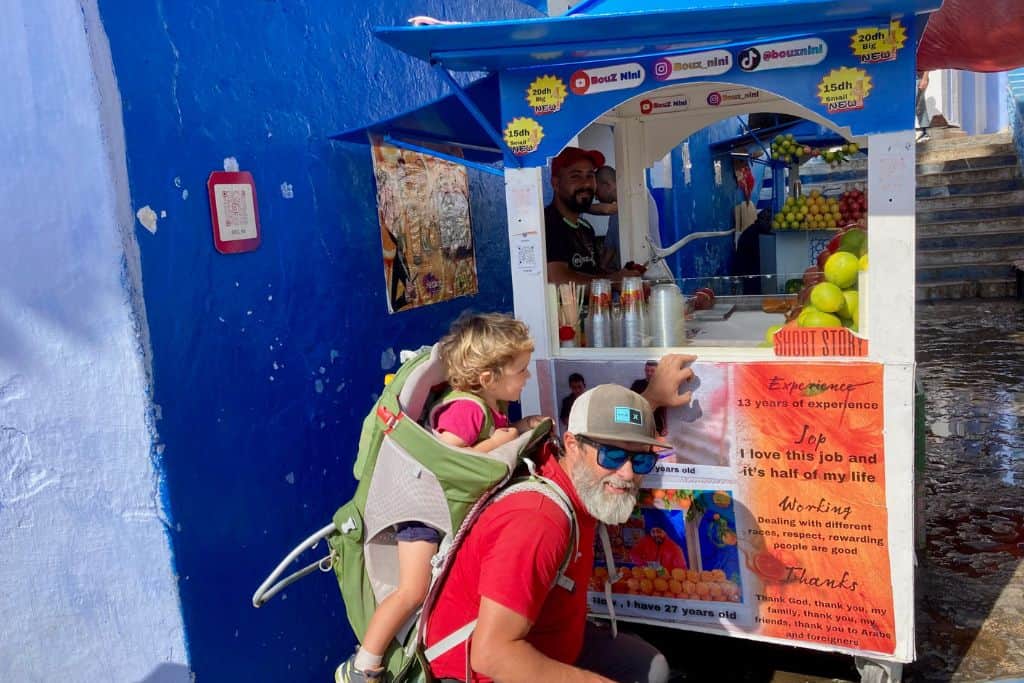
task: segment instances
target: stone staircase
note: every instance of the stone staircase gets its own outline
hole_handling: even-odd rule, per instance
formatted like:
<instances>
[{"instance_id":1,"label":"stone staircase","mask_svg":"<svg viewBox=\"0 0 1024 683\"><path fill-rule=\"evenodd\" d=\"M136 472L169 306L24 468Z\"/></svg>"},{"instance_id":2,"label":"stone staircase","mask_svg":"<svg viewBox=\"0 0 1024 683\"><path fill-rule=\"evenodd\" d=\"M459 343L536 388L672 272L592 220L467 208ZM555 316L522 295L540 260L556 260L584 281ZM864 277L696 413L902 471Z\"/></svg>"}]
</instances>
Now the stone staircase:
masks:
<instances>
[{"instance_id":1,"label":"stone staircase","mask_svg":"<svg viewBox=\"0 0 1024 683\"><path fill-rule=\"evenodd\" d=\"M1013 264L1024 262L1024 183L1010 132L976 136L939 135L917 145L917 300L1008 297L1016 294L1016 272Z\"/></svg>"}]
</instances>

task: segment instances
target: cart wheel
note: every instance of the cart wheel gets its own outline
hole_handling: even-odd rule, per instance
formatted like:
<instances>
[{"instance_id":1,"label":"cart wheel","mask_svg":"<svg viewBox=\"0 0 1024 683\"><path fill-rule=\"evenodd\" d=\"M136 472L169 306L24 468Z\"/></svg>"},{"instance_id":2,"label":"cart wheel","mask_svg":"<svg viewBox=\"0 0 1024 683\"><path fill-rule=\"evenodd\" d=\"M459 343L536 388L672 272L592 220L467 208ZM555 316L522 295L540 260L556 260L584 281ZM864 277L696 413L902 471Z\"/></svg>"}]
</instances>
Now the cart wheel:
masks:
<instances>
[{"instance_id":1,"label":"cart wheel","mask_svg":"<svg viewBox=\"0 0 1024 683\"><path fill-rule=\"evenodd\" d=\"M861 683L899 683L902 679L902 663L870 659L862 657L854 657L854 663L861 677Z\"/></svg>"}]
</instances>

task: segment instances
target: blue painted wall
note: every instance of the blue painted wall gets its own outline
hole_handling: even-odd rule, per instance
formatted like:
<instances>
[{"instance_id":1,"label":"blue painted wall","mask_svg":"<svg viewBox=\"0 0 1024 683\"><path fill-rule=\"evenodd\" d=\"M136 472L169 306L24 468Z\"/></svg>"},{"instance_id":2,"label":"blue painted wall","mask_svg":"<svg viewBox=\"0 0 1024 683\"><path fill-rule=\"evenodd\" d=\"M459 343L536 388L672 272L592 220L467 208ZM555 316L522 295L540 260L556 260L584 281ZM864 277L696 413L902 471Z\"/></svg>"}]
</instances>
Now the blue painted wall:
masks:
<instances>
[{"instance_id":1,"label":"blue painted wall","mask_svg":"<svg viewBox=\"0 0 1024 683\"><path fill-rule=\"evenodd\" d=\"M533 16L533 9L516 2L367 2L314 0L173 3L159 0L99 0L123 103L132 208L150 207L158 217L155 234L137 226L150 335L159 444L154 450L162 473L191 665L201 681L255 680L264 681L325 680L353 646L336 586L330 576L309 577L257 612L248 604L254 588L291 546L322 525L354 489L351 471L360 425L398 351L434 341L462 309L510 310L511 301L502 181L470 172L480 287L480 295L392 316L387 314L371 164L367 147L329 143L330 134L415 106L446 91L429 69L371 38L373 25L399 25L414 14L469 20ZM263 245L254 253L224 257L213 250L205 185L209 172L222 169L227 156L256 177Z\"/></svg>"},{"instance_id":2,"label":"blue painted wall","mask_svg":"<svg viewBox=\"0 0 1024 683\"><path fill-rule=\"evenodd\" d=\"M739 135L744 131L734 116L701 129L688 138L691 168L690 181L686 182L682 153L682 143L672 150L673 185L659 199L663 215L671 216L671 221L662 224L662 243L668 245L693 232L726 230L733 228L733 209L741 199L733 173L730 156L713 157L709 147L716 142ZM694 240L670 258L670 267L679 279L704 278L730 274L734 252L732 236ZM685 293L692 293L697 287L706 286L707 282L683 282L682 287ZM716 183L714 165L716 159L721 159L721 183Z\"/></svg>"}]
</instances>

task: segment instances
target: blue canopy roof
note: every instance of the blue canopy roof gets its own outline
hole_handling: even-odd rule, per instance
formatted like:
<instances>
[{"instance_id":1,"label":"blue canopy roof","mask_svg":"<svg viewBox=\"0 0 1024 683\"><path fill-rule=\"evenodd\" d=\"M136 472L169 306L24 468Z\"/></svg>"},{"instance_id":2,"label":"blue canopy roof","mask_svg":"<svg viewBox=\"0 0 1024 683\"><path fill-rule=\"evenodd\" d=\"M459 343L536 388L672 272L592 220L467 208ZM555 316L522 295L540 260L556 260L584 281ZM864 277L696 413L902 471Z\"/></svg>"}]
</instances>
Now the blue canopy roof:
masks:
<instances>
[{"instance_id":1,"label":"blue canopy roof","mask_svg":"<svg viewBox=\"0 0 1024 683\"><path fill-rule=\"evenodd\" d=\"M379 38L410 55L455 70L479 70L490 71L573 62L634 53L659 53L669 47L753 37L788 30L798 34L864 19L887 19L893 15L930 12L941 6L941 0L709 0L649 0L641 6L634 0L585 0L567 14L557 17L412 27L385 27L374 30Z\"/></svg>"},{"instance_id":2,"label":"blue canopy roof","mask_svg":"<svg viewBox=\"0 0 1024 683\"><path fill-rule=\"evenodd\" d=\"M652 55L757 38L785 36L798 37L857 22L884 24L894 15L934 12L943 0L644 0L583 0L563 16L504 21L379 28L374 31L379 38L409 54L449 70L488 71L492 74L469 85L463 92L494 131L503 130L498 77L495 72L611 59L636 54ZM368 132L419 144L438 143L462 146L465 160L489 163L500 161L507 150L501 140L495 140L459 97L454 94L430 102L419 108L333 136L338 140L366 143Z\"/></svg>"},{"instance_id":3,"label":"blue canopy roof","mask_svg":"<svg viewBox=\"0 0 1024 683\"><path fill-rule=\"evenodd\" d=\"M462 148L464 158L473 161L492 163L502 160L502 152L477 120L456 95L452 94L435 100L413 110L358 128L346 131L331 137L346 142L367 143L367 133L393 137L415 143L432 143L458 146ZM498 78L496 74L491 74L470 84L464 91L495 129L500 129L500 100Z\"/></svg>"}]
</instances>

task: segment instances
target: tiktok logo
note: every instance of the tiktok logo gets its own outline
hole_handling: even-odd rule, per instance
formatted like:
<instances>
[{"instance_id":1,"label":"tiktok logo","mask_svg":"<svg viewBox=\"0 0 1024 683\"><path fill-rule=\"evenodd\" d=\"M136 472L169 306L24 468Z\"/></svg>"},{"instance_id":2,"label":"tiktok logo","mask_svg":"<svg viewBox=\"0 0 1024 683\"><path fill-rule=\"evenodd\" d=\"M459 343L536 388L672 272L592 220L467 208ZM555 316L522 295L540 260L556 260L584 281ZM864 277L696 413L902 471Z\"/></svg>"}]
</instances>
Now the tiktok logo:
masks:
<instances>
[{"instance_id":1,"label":"tiktok logo","mask_svg":"<svg viewBox=\"0 0 1024 683\"><path fill-rule=\"evenodd\" d=\"M743 50L738 54L738 64L741 69L745 71L755 71L761 62L761 54L756 48L751 47Z\"/></svg>"}]
</instances>

